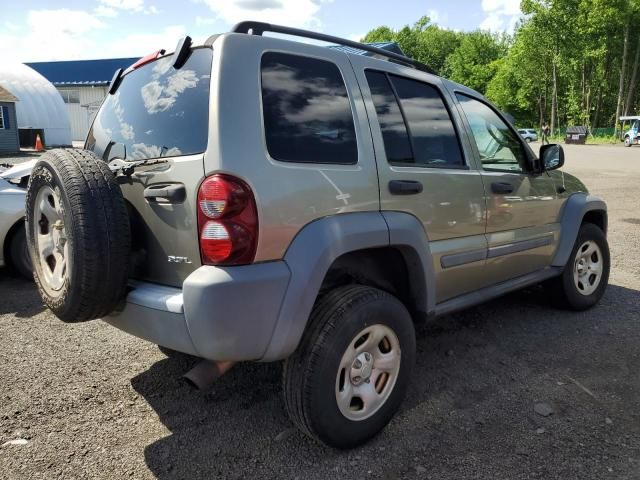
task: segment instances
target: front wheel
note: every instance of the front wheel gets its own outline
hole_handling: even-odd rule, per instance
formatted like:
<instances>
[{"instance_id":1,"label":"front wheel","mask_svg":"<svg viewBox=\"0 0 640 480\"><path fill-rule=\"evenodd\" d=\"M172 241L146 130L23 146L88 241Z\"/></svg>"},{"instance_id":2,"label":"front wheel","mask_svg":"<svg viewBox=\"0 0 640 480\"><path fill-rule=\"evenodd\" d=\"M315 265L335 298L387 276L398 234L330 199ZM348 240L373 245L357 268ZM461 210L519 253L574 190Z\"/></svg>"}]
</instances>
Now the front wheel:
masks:
<instances>
[{"instance_id":1,"label":"front wheel","mask_svg":"<svg viewBox=\"0 0 640 480\"><path fill-rule=\"evenodd\" d=\"M399 407L404 397L415 358L415 332L411 317L403 304L390 294L374 288L354 285L335 289L322 298L315 306L306 332L296 352L286 361L284 369L284 391L286 408L292 421L306 434L335 448L350 448L360 445L379 432L391 419Z\"/></svg>"},{"instance_id":2,"label":"front wheel","mask_svg":"<svg viewBox=\"0 0 640 480\"><path fill-rule=\"evenodd\" d=\"M627 147L631 147L632 145L631 138L629 136L625 136L624 141L625 146Z\"/></svg>"},{"instance_id":3,"label":"front wheel","mask_svg":"<svg viewBox=\"0 0 640 480\"><path fill-rule=\"evenodd\" d=\"M605 234L598 226L590 223L584 223L581 227L569 260L561 276L553 279L548 282L547 286L555 303L559 306L579 311L588 309L595 305L603 295L608 283L610 268L610 256L608 244Z\"/></svg>"}]
</instances>

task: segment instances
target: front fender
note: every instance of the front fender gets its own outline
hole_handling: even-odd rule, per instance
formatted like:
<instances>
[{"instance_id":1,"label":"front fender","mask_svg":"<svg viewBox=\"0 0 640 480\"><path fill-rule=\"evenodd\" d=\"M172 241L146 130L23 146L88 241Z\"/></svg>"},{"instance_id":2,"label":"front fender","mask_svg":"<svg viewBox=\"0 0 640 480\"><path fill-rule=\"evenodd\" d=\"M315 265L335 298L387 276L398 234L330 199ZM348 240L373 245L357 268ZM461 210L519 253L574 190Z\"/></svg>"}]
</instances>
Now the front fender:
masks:
<instances>
[{"instance_id":1,"label":"front fender","mask_svg":"<svg viewBox=\"0 0 640 480\"><path fill-rule=\"evenodd\" d=\"M591 211L603 212L605 220L605 234L606 232L607 206L605 202L599 197L581 192L579 192L571 195L566 201L560 214L561 230L559 244L557 248L552 262L552 266L564 267L567 263L578 235L579 229L586 214Z\"/></svg>"}]
</instances>

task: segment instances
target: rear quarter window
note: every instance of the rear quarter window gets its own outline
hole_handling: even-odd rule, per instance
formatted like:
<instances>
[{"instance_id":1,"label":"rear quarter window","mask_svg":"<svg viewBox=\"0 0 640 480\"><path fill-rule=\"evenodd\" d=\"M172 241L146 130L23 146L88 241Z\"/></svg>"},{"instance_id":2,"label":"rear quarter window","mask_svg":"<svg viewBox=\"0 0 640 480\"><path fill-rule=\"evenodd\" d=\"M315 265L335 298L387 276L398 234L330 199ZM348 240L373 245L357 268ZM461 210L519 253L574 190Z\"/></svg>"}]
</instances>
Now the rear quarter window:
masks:
<instances>
[{"instance_id":1,"label":"rear quarter window","mask_svg":"<svg viewBox=\"0 0 640 480\"><path fill-rule=\"evenodd\" d=\"M261 59L261 82L264 126L267 150L273 159L285 162L337 164L357 164L358 152L353 117L345 83L337 66L329 61L296 55L273 52L265 52Z\"/></svg>"},{"instance_id":2,"label":"rear quarter window","mask_svg":"<svg viewBox=\"0 0 640 480\"><path fill-rule=\"evenodd\" d=\"M108 96L101 107L89 132L85 147L107 161L115 157L132 160L139 160L201 153L206 150L208 133L209 92L212 57L212 50L208 48L193 49L186 63L178 71L172 66L173 56L167 56L146 65L126 75L115 94Z\"/></svg>"}]
</instances>

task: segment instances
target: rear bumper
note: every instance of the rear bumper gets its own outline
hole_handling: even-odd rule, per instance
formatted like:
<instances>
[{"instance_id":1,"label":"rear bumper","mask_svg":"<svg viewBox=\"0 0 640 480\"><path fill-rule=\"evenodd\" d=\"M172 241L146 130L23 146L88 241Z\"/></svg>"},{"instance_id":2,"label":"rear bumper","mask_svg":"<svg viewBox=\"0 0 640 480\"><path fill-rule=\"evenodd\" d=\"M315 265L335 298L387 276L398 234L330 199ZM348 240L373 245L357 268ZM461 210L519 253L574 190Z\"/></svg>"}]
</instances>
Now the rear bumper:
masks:
<instances>
[{"instance_id":1,"label":"rear bumper","mask_svg":"<svg viewBox=\"0 0 640 480\"><path fill-rule=\"evenodd\" d=\"M221 267L203 266L194 271L185 281L181 289L140 282L133 282L123 310L112 314L102 320L128 333L163 346L211 360L260 360L264 355L271 340L290 278L290 271L284 261L278 261L238 267Z\"/></svg>"}]
</instances>

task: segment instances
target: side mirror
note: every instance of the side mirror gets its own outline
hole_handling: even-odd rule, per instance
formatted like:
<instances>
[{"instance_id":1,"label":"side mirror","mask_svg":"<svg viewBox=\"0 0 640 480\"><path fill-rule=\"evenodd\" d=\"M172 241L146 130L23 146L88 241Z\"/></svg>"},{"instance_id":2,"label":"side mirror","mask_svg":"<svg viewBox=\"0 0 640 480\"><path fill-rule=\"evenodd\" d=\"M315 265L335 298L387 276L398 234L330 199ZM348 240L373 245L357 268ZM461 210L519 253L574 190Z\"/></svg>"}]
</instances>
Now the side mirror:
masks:
<instances>
[{"instance_id":1,"label":"side mirror","mask_svg":"<svg viewBox=\"0 0 640 480\"><path fill-rule=\"evenodd\" d=\"M564 153L563 149L560 145L554 144L549 144L547 145L542 145L540 148L540 152L539 156L544 170L554 170L560 168L564 165Z\"/></svg>"}]
</instances>

